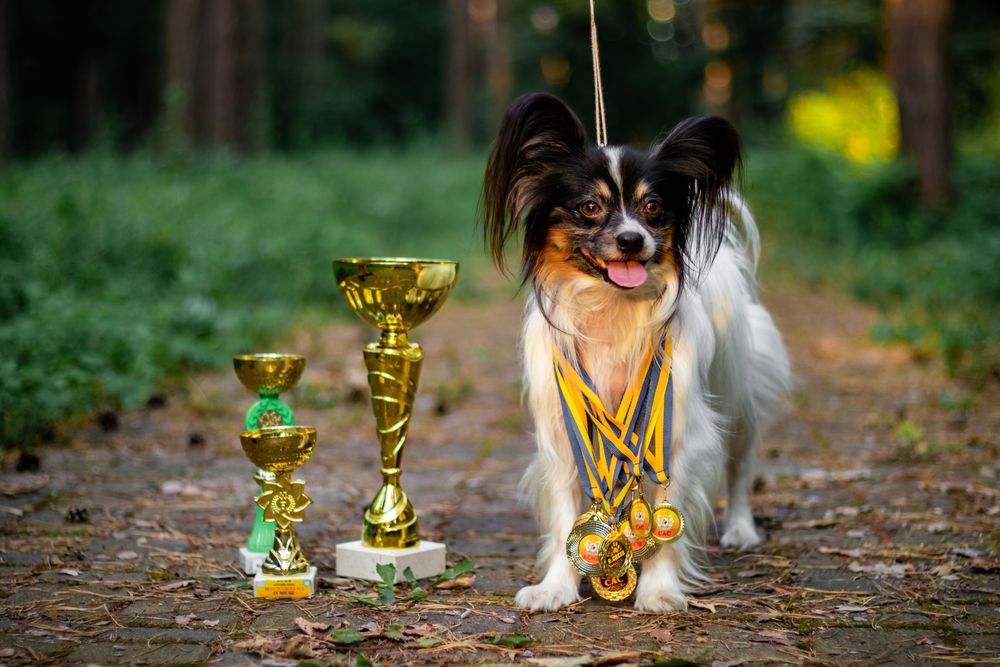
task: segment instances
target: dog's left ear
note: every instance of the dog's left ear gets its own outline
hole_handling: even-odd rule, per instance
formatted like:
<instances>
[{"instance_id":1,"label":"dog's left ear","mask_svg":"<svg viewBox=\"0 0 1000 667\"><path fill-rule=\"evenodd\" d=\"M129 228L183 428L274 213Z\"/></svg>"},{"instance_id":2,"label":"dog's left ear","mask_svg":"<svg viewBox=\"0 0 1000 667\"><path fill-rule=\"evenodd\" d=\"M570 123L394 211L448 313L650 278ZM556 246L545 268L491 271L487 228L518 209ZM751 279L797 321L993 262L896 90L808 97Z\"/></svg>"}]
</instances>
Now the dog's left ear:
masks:
<instances>
[{"instance_id":1,"label":"dog's left ear","mask_svg":"<svg viewBox=\"0 0 1000 667\"><path fill-rule=\"evenodd\" d=\"M683 201L679 203L684 209L678 221L684 242L684 250L689 258L706 264L711 263L724 237L727 221L726 197L741 167L742 155L741 141L737 130L725 119L714 116L701 116L688 119L677 125L661 143L654 147L650 155L661 180L680 189Z\"/></svg>"}]
</instances>

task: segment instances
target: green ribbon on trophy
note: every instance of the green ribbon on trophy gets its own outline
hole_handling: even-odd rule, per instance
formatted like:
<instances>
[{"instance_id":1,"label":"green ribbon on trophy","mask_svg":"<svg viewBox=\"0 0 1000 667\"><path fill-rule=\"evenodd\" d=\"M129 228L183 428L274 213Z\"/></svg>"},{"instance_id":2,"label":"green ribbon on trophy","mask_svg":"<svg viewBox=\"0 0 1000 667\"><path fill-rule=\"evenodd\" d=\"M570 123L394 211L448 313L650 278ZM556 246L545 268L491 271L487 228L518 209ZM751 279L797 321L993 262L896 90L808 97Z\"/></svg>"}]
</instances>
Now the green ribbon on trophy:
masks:
<instances>
[{"instance_id":1,"label":"green ribbon on trophy","mask_svg":"<svg viewBox=\"0 0 1000 667\"><path fill-rule=\"evenodd\" d=\"M650 348L638 372L626 388L617 411L613 414L604 407L586 370L575 368L557 348L554 352L554 368L567 432L583 488L592 503L590 509L578 518L567 539L567 557L582 574L589 575L596 592L608 600L624 600L635 588L637 577L633 563L643 561L654 553L658 544L673 542L681 536L684 528L684 515L665 498L652 509L643 496L642 476L646 475L665 489L670 482L667 472L672 421L672 383L670 375L671 341L665 332L660 346Z\"/></svg>"}]
</instances>

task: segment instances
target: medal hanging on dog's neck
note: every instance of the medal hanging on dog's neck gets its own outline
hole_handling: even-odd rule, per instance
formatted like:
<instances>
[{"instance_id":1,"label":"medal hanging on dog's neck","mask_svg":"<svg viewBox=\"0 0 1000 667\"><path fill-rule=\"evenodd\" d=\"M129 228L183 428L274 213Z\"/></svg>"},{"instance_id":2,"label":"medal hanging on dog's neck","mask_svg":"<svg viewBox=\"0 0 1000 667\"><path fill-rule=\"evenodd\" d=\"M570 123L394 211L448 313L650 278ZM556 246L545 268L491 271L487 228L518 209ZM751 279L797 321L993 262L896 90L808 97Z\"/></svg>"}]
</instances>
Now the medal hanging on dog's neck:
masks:
<instances>
[{"instance_id":1,"label":"medal hanging on dog's neck","mask_svg":"<svg viewBox=\"0 0 1000 667\"><path fill-rule=\"evenodd\" d=\"M574 367L557 349L554 356L554 367L566 427L583 488L592 502L591 509L578 519L567 540L567 556L580 572L591 576L595 590L603 597L614 600L625 599L634 588L636 579L633 563L652 556L658 542L672 541L680 536L680 529L674 530L668 541L657 536L657 517L665 512L661 502L653 511L642 497L641 478L645 475L665 486L668 482L666 467L668 461L672 418L672 383L670 377L671 342L666 333L659 349L649 349L637 374L630 382L614 415L605 409L586 370ZM683 526L683 520L675 508L668 506L678 519L673 524ZM622 517L627 506L628 516Z\"/></svg>"}]
</instances>

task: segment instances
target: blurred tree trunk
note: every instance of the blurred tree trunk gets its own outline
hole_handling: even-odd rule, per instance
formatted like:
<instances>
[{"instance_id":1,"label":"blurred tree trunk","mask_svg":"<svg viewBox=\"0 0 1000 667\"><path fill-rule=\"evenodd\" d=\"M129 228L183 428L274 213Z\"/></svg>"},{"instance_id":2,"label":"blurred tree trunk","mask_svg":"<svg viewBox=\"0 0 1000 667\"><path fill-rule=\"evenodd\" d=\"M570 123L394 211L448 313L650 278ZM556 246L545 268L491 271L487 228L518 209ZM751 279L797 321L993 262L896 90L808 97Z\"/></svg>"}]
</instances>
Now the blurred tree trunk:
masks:
<instances>
[{"instance_id":1,"label":"blurred tree trunk","mask_svg":"<svg viewBox=\"0 0 1000 667\"><path fill-rule=\"evenodd\" d=\"M510 102L512 86L512 68L510 42L509 0L494 0L495 6L488 42L487 55L487 79L491 94L493 105L491 123L491 129L498 127Z\"/></svg>"},{"instance_id":2,"label":"blurred tree trunk","mask_svg":"<svg viewBox=\"0 0 1000 667\"><path fill-rule=\"evenodd\" d=\"M901 151L913 159L918 169L921 199L928 205L937 206L945 205L951 198L950 176L952 157L951 108L948 53L952 0L886 0L888 12L888 69L893 80L899 108Z\"/></svg>"},{"instance_id":3,"label":"blurred tree trunk","mask_svg":"<svg viewBox=\"0 0 1000 667\"><path fill-rule=\"evenodd\" d=\"M9 0L0 0L0 161L4 158L9 148L9 135L11 124L11 80L9 63L10 38L13 33L10 27L11 12Z\"/></svg>"},{"instance_id":4,"label":"blurred tree trunk","mask_svg":"<svg viewBox=\"0 0 1000 667\"><path fill-rule=\"evenodd\" d=\"M460 149L468 146L470 126L469 114L470 76L469 65L471 57L468 0L449 0L451 32L450 36L448 116L452 146Z\"/></svg>"},{"instance_id":5,"label":"blurred tree trunk","mask_svg":"<svg viewBox=\"0 0 1000 667\"><path fill-rule=\"evenodd\" d=\"M256 136L255 130L264 70L264 21L262 0L170 0L167 23L167 66L168 104L179 104L180 110L168 108L167 113L179 113L185 133L197 143L218 146L233 146L248 150L254 147Z\"/></svg>"}]
</instances>

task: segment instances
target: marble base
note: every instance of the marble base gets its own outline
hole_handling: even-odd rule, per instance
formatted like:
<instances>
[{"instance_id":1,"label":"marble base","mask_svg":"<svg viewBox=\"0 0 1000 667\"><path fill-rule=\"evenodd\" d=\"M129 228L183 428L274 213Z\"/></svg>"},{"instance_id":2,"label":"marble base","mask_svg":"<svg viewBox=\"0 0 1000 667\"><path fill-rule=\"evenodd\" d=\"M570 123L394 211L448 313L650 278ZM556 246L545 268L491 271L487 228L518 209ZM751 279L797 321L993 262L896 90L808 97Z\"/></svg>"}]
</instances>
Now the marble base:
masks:
<instances>
[{"instance_id":1,"label":"marble base","mask_svg":"<svg viewBox=\"0 0 1000 667\"><path fill-rule=\"evenodd\" d=\"M246 547L241 547L239 551L239 559L240 567L245 574L250 575L254 575L259 571L262 564L266 558L267 553L262 553L252 552Z\"/></svg>"},{"instance_id":2,"label":"marble base","mask_svg":"<svg viewBox=\"0 0 1000 667\"><path fill-rule=\"evenodd\" d=\"M275 575L266 575L260 572L256 574L253 581L255 598L302 598L312 596L315 590L317 568L313 566L307 573L283 576Z\"/></svg>"},{"instance_id":3,"label":"marble base","mask_svg":"<svg viewBox=\"0 0 1000 667\"><path fill-rule=\"evenodd\" d=\"M416 579L421 579L439 576L446 568L446 546L441 543L422 540L417 546L403 549L389 549L368 547L359 540L336 545L337 576L342 577L357 578L381 583L382 579L376 570L376 565L391 563L396 567L396 583L405 581L404 572L408 566Z\"/></svg>"}]
</instances>

